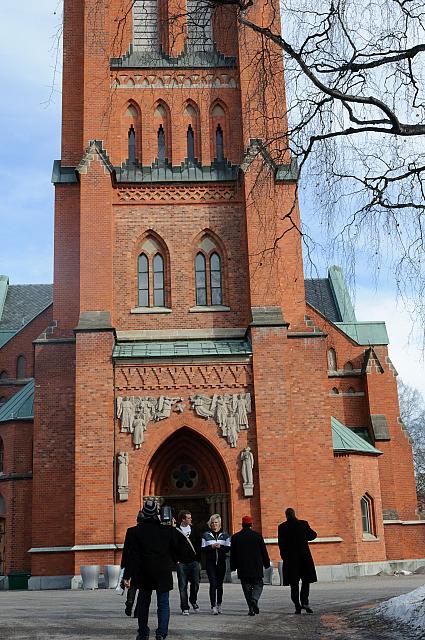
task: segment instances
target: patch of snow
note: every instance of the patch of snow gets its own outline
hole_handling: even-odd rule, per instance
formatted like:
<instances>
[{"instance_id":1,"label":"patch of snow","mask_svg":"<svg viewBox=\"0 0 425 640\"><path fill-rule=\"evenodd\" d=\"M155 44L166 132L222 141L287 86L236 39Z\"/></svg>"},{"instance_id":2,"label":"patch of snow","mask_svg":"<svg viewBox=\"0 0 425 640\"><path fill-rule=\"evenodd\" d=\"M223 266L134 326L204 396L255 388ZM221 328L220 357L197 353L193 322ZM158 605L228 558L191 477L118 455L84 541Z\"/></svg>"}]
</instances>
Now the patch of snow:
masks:
<instances>
[{"instance_id":1,"label":"patch of snow","mask_svg":"<svg viewBox=\"0 0 425 640\"><path fill-rule=\"evenodd\" d=\"M425 630L425 584L420 587L412 591L393 598L381 604L373 610L383 616L396 622L402 622L408 625L415 630Z\"/></svg>"}]
</instances>

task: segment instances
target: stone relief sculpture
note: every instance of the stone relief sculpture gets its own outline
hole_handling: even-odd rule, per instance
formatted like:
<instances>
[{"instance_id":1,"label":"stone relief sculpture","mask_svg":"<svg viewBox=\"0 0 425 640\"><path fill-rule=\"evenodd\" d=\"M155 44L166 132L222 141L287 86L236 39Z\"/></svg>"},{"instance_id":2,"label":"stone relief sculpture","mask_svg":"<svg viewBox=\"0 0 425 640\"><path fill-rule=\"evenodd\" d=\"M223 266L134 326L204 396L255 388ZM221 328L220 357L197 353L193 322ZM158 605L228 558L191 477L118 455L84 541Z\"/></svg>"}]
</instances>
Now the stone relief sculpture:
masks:
<instances>
[{"instance_id":1,"label":"stone relief sculpture","mask_svg":"<svg viewBox=\"0 0 425 640\"><path fill-rule=\"evenodd\" d=\"M117 484L119 499L120 501L124 501L128 500L128 494L129 490L128 485L128 468L129 460L128 453L124 452L119 452L117 459L118 463L118 475Z\"/></svg>"},{"instance_id":2,"label":"stone relief sculpture","mask_svg":"<svg viewBox=\"0 0 425 640\"><path fill-rule=\"evenodd\" d=\"M156 398L149 396L125 396L117 398L116 413L117 417L120 421L120 432L125 433L131 433L134 447L139 450L144 441L144 434L150 422L155 422L169 418L172 412L183 413L185 409L183 398L163 396ZM252 411L250 393L240 393L209 396L197 394L190 397L191 405L196 414L206 419L213 419L219 427L221 434L232 448L236 448L240 431L248 429L248 414Z\"/></svg>"},{"instance_id":3,"label":"stone relief sculpture","mask_svg":"<svg viewBox=\"0 0 425 640\"><path fill-rule=\"evenodd\" d=\"M210 418L214 419L221 431L221 435L226 438L229 445L234 449L237 445L239 431L248 429L248 414L252 411L251 404L251 397L249 393L245 394L240 394L233 394L215 395L212 397L200 395L195 395L190 397L193 410L200 416L207 419Z\"/></svg>"},{"instance_id":4,"label":"stone relief sculpture","mask_svg":"<svg viewBox=\"0 0 425 640\"><path fill-rule=\"evenodd\" d=\"M139 449L144 440L144 433L147 429L149 422L158 421L169 418L173 409L180 413L184 410L183 399L179 397L174 398L172 397L162 396L158 398L147 396L142 397L138 396L133 396L129 397L117 397L116 415L121 421L120 431L124 433L131 433L135 448Z\"/></svg>"},{"instance_id":5,"label":"stone relief sculpture","mask_svg":"<svg viewBox=\"0 0 425 640\"><path fill-rule=\"evenodd\" d=\"M253 486L254 488L253 478L254 458L251 450L249 446L246 446L241 452L240 458L241 460L241 470L243 482L243 486L244 492L245 497L251 497L253 494Z\"/></svg>"}]
</instances>

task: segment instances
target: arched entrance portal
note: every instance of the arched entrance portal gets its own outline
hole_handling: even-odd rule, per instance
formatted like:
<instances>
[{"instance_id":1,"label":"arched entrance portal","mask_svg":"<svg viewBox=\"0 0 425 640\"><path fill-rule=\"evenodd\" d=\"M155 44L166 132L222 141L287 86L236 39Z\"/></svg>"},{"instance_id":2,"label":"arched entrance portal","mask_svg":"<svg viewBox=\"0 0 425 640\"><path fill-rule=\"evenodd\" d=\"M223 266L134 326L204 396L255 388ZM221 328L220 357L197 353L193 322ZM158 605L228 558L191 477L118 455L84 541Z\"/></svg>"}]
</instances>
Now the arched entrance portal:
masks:
<instances>
[{"instance_id":1,"label":"arched entrance portal","mask_svg":"<svg viewBox=\"0 0 425 640\"><path fill-rule=\"evenodd\" d=\"M207 520L212 513L219 513L222 517L224 529L229 530L229 511L228 507L229 489L228 474L221 459L213 447L203 438L188 428L182 428L170 436L153 455L147 472L143 489L143 497L153 496L157 497L162 505L166 504L171 506L175 517L179 510L186 509L192 513L194 525L201 531L205 530Z\"/></svg>"}]
</instances>

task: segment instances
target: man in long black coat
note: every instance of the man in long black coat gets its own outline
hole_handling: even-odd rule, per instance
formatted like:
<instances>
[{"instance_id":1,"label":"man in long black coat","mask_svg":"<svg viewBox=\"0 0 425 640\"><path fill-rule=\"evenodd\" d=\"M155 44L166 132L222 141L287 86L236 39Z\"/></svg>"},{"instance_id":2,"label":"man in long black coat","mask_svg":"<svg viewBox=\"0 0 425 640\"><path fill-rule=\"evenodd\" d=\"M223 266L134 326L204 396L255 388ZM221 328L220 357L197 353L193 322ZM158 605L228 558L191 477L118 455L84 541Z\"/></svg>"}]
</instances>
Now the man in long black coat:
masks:
<instances>
[{"instance_id":1,"label":"man in long black coat","mask_svg":"<svg viewBox=\"0 0 425 640\"><path fill-rule=\"evenodd\" d=\"M156 631L156 640L163 640L167 636L170 613L169 600L169 592L173 587L172 571L174 562L178 560L179 550L179 541L174 527L161 524L158 517L158 511L156 501L148 499L144 504L142 511L143 518L132 537L124 571L124 582L127 587L134 586L139 589L138 608L138 622L139 626L137 640L147 640L149 636L148 620L152 591L156 590L157 602L158 627Z\"/></svg>"},{"instance_id":2,"label":"man in long black coat","mask_svg":"<svg viewBox=\"0 0 425 640\"><path fill-rule=\"evenodd\" d=\"M121 564L121 568L125 568L130 562L130 551L136 538L136 532L138 528L143 520L143 512L139 510L137 517L137 525L133 527L128 528L126 534L122 553ZM133 583L127 591L127 596L125 604L125 612L127 616L131 616L137 589L137 588ZM136 612L134 614L136 618Z\"/></svg>"},{"instance_id":3,"label":"man in long black coat","mask_svg":"<svg viewBox=\"0 0 425 640\"><path fill-rule=\"evenodd\" d=\"M310 583L317 582L317 577L314 562L309 548L308 541L313 540L317 537L317 533L311 529L307 521L297 519L293 508L289 508L285 510L286 522L280 524L278 528L278 542L283 565L283 585L291 585L291 598L295 606L295 613L300 614L303 608L308 614L313 612L309 605L309 597ZM301 579L301 594L298 586Z\"/></svg>"},{"instance_id":4,"label":"man in long black coat","mask_svg":"<svg viewBox=\"0 0 425 640\"><path fill-rule=\"evenodd\" d=\"M258 602L263 589L263 570L270 567L270 560L263 537L258 533L252 530L253 520L251 516L244 516L242 519L242 529L233 535L230 550L230 564L232 571L236 570L249 608L248 615L252 616L259 613Z\"/></svg>"}]
</instances>

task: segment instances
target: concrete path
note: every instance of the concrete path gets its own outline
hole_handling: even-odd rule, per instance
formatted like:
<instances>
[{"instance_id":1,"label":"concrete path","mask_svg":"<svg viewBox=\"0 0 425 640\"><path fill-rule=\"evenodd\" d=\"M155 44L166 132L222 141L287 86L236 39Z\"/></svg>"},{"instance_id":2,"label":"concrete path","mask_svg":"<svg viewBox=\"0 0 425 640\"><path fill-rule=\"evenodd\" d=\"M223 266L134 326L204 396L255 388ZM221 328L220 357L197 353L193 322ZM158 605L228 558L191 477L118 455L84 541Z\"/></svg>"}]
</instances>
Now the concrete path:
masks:
<instances>
[{"instance_id":1,"label":"concrete path","mask_svg":"<svg viewBox=\"0 0 425 640\"><path fill-rule=\"evenodd\" d=\"M294 616L288 588L265 586L260 605L260 615L253 617L246 616L246 607L239 584L225 585L223 615L212 616L209 609L207 584L201 584L199 602L202 612L185 617L180 615L177 589L172 592L169 640L281 640L406 640L424 638L424 633L416 635L406 628L397 627L371 614L370 607L377 602L414 589L425 583L425 576L375 577L355 579L342 583L319 583L312 586L311 605L314 609L314 615ZM99 590L95 591L48 591L32 592L18 591L0 592L0 639L5 640L135 640L137 633L136 620L124 616L124 599L111 591ZM150 620L152 640L156 626L154 614ZM150 608L155 615L155 606Z\"/></svg>"}]
</instances>

